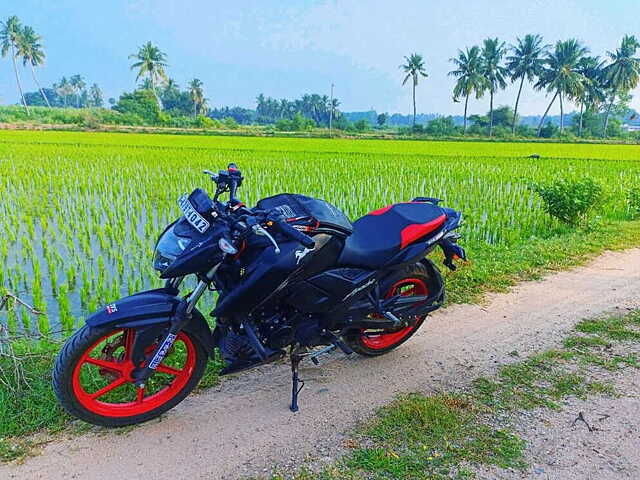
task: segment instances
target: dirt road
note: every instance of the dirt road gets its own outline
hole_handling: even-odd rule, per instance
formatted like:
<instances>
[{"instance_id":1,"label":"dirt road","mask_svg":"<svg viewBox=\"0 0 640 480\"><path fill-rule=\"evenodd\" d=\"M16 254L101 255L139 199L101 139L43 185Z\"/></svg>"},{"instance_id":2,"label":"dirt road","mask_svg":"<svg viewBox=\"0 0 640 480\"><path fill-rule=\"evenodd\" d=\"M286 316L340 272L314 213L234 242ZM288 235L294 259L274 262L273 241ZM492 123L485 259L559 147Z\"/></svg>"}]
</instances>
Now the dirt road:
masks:
<instances>
[{"instance_id":1,"label":"dirt road","mask_svg":"<svg viewBox=\"0 0 640 480\"><path fill-rule=\"evenodd\" d=\"M291 466L309 456L320 461L340 453L345 435L362 419L401 392L420 391L425 393L464 386L477 376L493 372L497 366L514 360L512 352L517 351L521 357L537 350L554 346L578 320L607 311L640 307L640 249L606 253L586 266L570 271L550 275L541 281L522 284L506 294L491 295L484 306L456 305L434 315L411 341L394 352L375 360L334 354L317 367L308 364L301 372L307 384L301 395L301 411L293 415L288 409L290 373L288 365L269 365L226 380L218 387L189 398L160 421L152 422L125 434L106 431L71 437L48 445L40 455L26 459L22 465L0 465L0 478L56 479L61 478L113 479L184 478L236 478L265 471L274 465Z\"/></svg>"}]
</instances>

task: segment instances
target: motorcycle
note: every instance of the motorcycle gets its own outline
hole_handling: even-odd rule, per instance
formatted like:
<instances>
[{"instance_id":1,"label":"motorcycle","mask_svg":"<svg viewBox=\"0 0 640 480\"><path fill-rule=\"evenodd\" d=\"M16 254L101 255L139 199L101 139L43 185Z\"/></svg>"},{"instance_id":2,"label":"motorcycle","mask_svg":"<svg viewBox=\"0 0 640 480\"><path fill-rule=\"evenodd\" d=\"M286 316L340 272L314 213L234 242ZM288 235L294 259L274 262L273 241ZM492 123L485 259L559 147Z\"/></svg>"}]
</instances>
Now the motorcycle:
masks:
<instances>
[{"instance_id":1,"label":"motorcycle","mask_svg":"<svg viewBox=\"0 0 640 480\"><path fill-rule=\"evenodd\" d=\"M262 199L251 209L235 197L244 177L235 164L215 173L205 170L217 187L213 199L199 187L177 201L183 215L164 230L155 244L153 265L166 284L161 288L140 292L106 305L86 319L86 324L68 339L57 356L53 372L53 387L60 404L72 415L92 424L113 427L135 424L155 418L180 403L199 383L209 360L224 362L220 375L238 372L289 356L292 375L290 410L298 411L298 396L303 384L297 371L304 358L318 364L319 357L337 349L349 355L380 356L406 342L421 326L428 314L443 305L445 286L439 270L427 256L438 246L444 253L444 264L453 271L455 258L465 259L464 249L457 244L462 213L440 206L438 198L420 197L376 210L352 222L330 202L298 194L281 194ZM211 316L216 319L213 330L195 305L208 290L218 295ZM186 276L196 276L195 287L180 293ZM219 198L228 192L229 200L223 203Z\"/></svg>"}]
</instances>

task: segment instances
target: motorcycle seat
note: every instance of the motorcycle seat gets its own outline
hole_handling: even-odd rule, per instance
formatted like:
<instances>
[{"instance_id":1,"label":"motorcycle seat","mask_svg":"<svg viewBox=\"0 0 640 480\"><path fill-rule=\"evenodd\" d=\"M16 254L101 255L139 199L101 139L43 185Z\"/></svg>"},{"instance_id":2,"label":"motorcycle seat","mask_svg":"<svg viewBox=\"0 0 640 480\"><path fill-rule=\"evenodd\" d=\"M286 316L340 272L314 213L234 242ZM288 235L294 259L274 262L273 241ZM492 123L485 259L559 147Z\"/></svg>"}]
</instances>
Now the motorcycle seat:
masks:
<instances>
[{"instance_id":1,"label":"motorcycle seat","mask_svg":"<svg viewBox=\"0 0 640 480\"><path fill-rule=\"evenodd\" d=\"M430 203L420 202L409 202L391 205L374 211L360 218L353 223L353 232L346 240L338 262L339 266L346 266L373 269L378 269L388 264L391 259L404 248L438 230L445 223L446 215L442 208Z\"/></svg>"}]
</instances>

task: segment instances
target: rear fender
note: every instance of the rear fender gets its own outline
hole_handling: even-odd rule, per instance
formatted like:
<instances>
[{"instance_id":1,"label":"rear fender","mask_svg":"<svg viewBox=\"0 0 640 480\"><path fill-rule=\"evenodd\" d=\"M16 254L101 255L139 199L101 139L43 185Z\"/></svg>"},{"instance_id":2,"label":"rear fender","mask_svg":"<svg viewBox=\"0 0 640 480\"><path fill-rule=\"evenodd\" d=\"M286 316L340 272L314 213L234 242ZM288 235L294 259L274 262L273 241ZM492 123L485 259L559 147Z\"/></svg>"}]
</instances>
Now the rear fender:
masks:
<instances>
[{"instance_id":1,"label":"rear fender","mask_svg":"<svg viewBox=\"0 0 640 480\"><path fill-rule=\"evenodd\" d=\"M140 351L140 349L150 345L169 325L181 300L174 295L175 291L164 289L157 289L143 292L118 300L102 308L87 318L86 324L92 327L134 328L141 333L140 338L142 344L150 342L146 345L135 345L134 350ZM191 318L184 328L188 332L198 339L212 357L214 353L214 342L210 327L200 312L194 309Z\"/></svg>"}]
</instances>

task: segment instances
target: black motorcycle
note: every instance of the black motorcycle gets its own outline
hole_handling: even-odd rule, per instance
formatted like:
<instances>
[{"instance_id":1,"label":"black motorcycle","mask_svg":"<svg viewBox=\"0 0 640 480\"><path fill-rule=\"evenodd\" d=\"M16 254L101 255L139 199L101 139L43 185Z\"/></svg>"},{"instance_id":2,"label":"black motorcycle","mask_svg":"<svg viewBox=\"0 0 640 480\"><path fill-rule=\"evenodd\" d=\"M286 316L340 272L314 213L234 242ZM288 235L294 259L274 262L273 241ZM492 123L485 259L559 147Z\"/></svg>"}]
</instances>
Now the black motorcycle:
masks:
<instances>
[{"instance_id":1,"label":"black motorcycle","mask_svg":"<svg viewBox=\"0 0 640 480\"><path fill-rule=\"evenodd\" d=\"M121 426L139 423L161 415L182 401L196 386L203 375L209 358L223 362L221 374L233 373L290 356L292 375L291 411L298 411L297 399L303 382L298 378L298 365L305 357L318 364L318 357L335 349L374 357L389 352L410 338L423 323L428 313L442 306L445 285L437 268L426 256L439 245L444 250L444 264L454 270L453 259L466 257L463 249L457 244L461 213L438 205L439 199L421 197L373 211L352 224L342 212L326 201L296 194L280 194L261 200L250 209L235 197L244 177L234 164L216 174L205 170L217 186L213 200L200 188L178 199L183 216L165 229L155 245L154 267L166 281L163 288L141 292L111 303L87 318L86 324L67 340L56 360L53 375L53 388L62 406L73 416L97 425ZM210 315L216 319L214 331L195 306L205 291L217 292L217 303ZM196 275L197 285L181 295L180 288L187 275ZM229 191L229 202L223 203L218 198Z\"/></svg>"}]
</instances>

